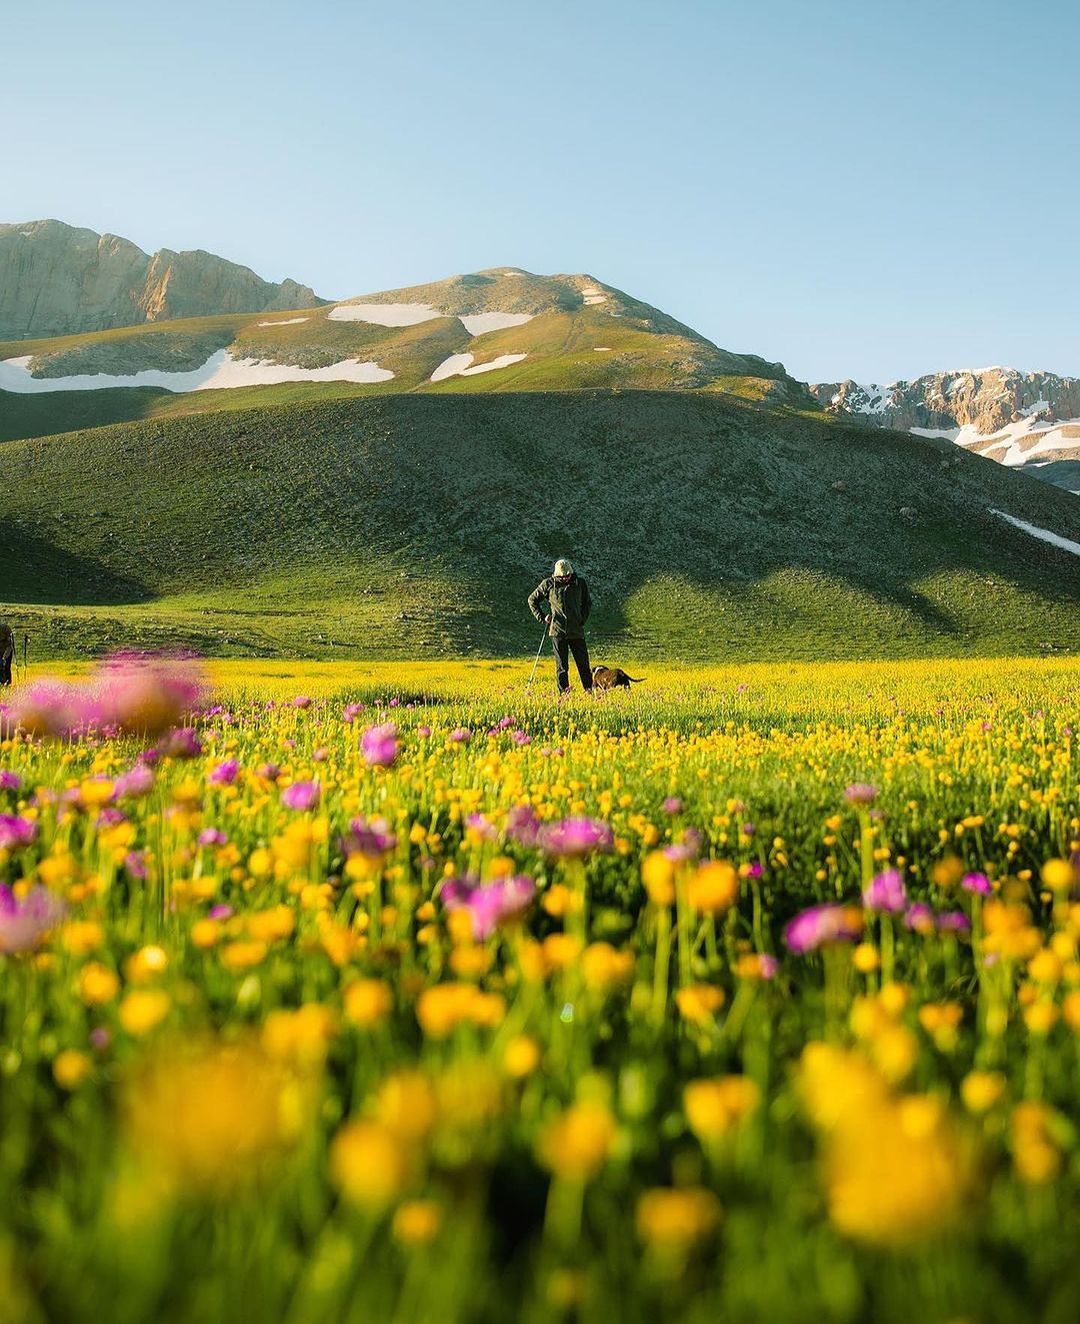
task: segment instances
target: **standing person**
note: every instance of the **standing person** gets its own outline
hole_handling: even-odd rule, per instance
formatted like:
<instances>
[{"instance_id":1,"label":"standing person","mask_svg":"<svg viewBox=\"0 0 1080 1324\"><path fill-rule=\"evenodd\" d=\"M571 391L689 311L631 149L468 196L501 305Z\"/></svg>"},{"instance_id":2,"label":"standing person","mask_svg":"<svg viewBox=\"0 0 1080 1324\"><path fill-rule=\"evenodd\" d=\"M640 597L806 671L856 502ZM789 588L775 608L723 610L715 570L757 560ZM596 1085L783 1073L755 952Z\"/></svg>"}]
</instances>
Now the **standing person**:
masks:
<instances>
[{"instance_id":1,"label":"standing person","mask_svg":"<svg viewBox=\"0 0 1080 1324\"><path fill-rule=\"evenodd\" d=\"M11 627L6 620L0 620L0 686L10 686L12 682L12 666L15 654L15 638Z\"/></svg>"},{"instance_id":2,"label":"standing person","mask_svg":"<svg viewBox=\"0 0 1080 1324\"><path fill-rule=\"evenodd\" d=\"M555 563L553 575L544 579L527 599L530 610L537 620L547 624L556 661L556 679L560 695L569 692L569 653L573 654L583 688L587 692L592 691L592 671L583 629L593 607L587 581L575 574L569 559L560 559ZM549 610L546 617L539 605L546 600Z\"/></svg>"}]
</instances>

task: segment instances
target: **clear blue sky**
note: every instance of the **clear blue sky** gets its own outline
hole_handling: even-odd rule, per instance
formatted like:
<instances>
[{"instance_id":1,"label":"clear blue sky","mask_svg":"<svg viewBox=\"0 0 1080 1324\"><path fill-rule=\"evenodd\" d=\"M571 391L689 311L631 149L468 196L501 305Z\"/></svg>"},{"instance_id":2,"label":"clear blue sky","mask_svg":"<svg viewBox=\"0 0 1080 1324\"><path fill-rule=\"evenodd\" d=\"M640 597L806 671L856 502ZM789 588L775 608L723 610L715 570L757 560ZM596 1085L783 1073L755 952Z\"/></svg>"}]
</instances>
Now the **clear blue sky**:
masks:
<instances>
[{"instance_id":1,"label":"clear blue sky","mask_svg":"<svg viewBox=\"0 0 1080 1324\"><path fill-rule=\"evenodd\" d=\"M54 217L127 236L146 248L208 248L275 279L289 275L339 297L507 263L542 272L587 271L673 313L724 346L780 359L802 379L882 381L940 368L1004 363L1080 374L1079 130L1075 59L1080 45L1080 7L1072 0L896 0L711 0L516 0L468 5L424 0L186 3L171 6L126 0L30 0L4 6L2 29L0 220Z\"/></svg>"}]
</instances>

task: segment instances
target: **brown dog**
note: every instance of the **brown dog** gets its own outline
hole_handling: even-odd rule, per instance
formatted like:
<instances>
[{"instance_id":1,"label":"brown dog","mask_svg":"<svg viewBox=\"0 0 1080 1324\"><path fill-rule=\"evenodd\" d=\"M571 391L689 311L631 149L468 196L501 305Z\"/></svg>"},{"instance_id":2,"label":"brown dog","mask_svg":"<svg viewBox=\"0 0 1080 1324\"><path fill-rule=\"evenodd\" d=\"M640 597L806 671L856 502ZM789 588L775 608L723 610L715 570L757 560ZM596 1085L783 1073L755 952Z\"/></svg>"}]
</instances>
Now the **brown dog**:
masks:
<instances>
[{"instance_id":1,"label":"brown dog","mask_svg":"<svg viewBox=\"0 0 1080 1324\"><path fill-rule=\"evenodd\" d=\"M629 689L632 683L639 683L646 678L632 678L622 668L614 667L598 666L593 669L593 688L599 690L607 690L622 687Z\"/></svg>"}]
</instances>

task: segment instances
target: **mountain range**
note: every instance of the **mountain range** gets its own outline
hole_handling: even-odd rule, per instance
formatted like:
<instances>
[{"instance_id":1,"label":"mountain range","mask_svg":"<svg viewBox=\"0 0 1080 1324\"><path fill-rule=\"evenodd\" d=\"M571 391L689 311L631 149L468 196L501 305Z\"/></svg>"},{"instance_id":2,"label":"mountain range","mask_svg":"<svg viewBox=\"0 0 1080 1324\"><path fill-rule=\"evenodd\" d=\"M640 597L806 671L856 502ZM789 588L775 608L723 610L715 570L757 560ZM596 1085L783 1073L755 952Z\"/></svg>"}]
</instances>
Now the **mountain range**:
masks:
<instances>
[{"instance_id":1,"label":"mountain range","mask_svg":"<svg viewBox=\"0 0 1080 1324\"><path fill-rule=\"evenodd\" d=\"M893 431L847 384L809 389L768 358L723 349L675 318L590 274L542 275L500 266L422 285L327 301L290 282L277 286L208 254L170 255L163 299L141 299L153 259L128 255L129 278L103 286L84 258L125 243L47 222L20 226L19 245L55 250L53 263L0 262L0 304L6 319L0 361L0 602L53 654L166 642L214 652L363 656L517 652L533 635L523 600L555 555L572 555L597 586L594 640L606 657L852 657L1074 650L1080 593L1080 502L1028 476L1031 465L993 464L953 443L950 412L897 413ZM1000 426L1004 416L975 403L985 384L941 395L971 408L970 425ZM1065 389L1052 407L1071 409Z\"/></svg>"},{"instance_id":2,"label":"mountain range","mask_svg":"<svg viewBox=\"0 0 1080 1324\"><path fill-rule=\"evenodd\" d=\"M203 251L176 252L165 248L150 256L127 239L70 226L54 219L0 225L0 339L9 340L57 336L223 312L257 312L314 307L321 302L311 289L289 279L279 284L264 281L249 269Z\"/></svg>"},{"instance_id":3,"label":"mountain range","mask_svg":"<svg viewBox=\"0 0 1080 1324\"><path fill-rule=\"evenodd\" d=\"M950 440L970 451L1048 481L1080 496L1080 378L1063 377L1049 372L1026 372L1004 367L992 367L971 371L941 372L883 386L859 384L851 380L811 385L808 390L824 409L866 424Z\"/></svg>"}]
</instances>

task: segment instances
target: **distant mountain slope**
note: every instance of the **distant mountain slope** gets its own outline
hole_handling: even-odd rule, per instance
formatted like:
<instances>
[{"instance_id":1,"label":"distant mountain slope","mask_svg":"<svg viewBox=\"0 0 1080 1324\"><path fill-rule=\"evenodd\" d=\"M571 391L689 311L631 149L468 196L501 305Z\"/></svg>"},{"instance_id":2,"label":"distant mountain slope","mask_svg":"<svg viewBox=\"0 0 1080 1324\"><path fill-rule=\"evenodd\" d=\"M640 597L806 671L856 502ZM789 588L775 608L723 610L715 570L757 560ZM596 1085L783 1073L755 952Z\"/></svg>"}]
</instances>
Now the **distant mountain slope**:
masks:
<instances>
[{"instance_id":1,"label":"distant mountain slope","mask_svg":"<svg viewBox=\"0 0 1080 1324\"><path fill-rule=\"evenodd\" d=\"M426 285L365 295L327 307L173 320L76 336L0 342L0 439L56 433L74 427L152 416L273 405L301 398L429 391L440 393L597 389L718 390L769 403L814 407L803 386L790 378L780 364L722 349L665 313L587 275L539 276L513 268L500 268Z\"/></svg>"},{"instance_id":2,"label":"distant mountain slope","mask_svg":"<svg viewBox=\"0 0 1080 1324\"><path fill-rule=\"evenodd\" d=\"M310 288L289 280L277 284L263 280L251 270L203 251L177 252L164 248L151 256L126 239L73 227L53 219L0 226L0 339L56 336L214 313L249 312L313 307L321 302Z\"/></svg>"},{"instance_id":3,"label":"distant mountain slope","mask_svg":"<svg viewBox=\"0 0 1080 1324\"><path fill-rule=\"evenodd\" d=\"M524 598L557 555L571 555L591 579L595 594L594 649L599 659L991 654L1075 649L1080 596L1080 557L1028 530L1046 531L1067 544L1080 541L1080 507L1073 499L938 441L843 425L828 417L759 408L719 393L662 391L384 395L247 409L134 423L0 445L0 591L41 654L166 641L214 651L336 656L430 656L534 650L538 638Z\"/></svg>"},{"instance_id":4,"label":"distant mountain slope","mask_svg":"<svg viewBox=\"0 0 1080 1324\"><path fill-rule=\"evenodd\" d=\"M862 423L951 440L972 451L1080 494L1080 378L1061 377L1055 374L996 367L979 370L932 374L910 381L897 381L886 386L864 385L851 381L811 385L810 393L828 411L852 416Z\"/></svg>"}]
</instances>

